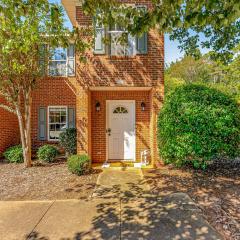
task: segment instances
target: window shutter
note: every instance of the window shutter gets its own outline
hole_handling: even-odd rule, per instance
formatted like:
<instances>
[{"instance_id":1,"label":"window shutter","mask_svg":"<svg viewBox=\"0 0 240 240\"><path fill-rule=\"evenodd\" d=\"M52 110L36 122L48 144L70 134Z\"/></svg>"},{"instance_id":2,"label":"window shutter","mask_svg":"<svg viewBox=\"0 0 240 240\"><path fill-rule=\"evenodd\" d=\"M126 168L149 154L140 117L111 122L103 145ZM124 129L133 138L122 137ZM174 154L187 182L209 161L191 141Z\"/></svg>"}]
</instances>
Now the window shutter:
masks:
<instances>
[{"instance_id":1,"label":"window shutter","mask_svg":"<svg viewBox=\"0 0 240 240\"><path fill-rule=\"evenodd\" d=\"M70 76L75 76L75 49L74 45L71 44L68 49L68 56L67 71L67 75Z\"/></svg>"},{"instance_id":2,"label":"window shutter","mask_svg":"<svg viewBox=\"0 0 240 240\"><path fill-rule=\"evenodd\" d=\"M142 36L137 36L136 41L136 45L138 55L139 54L147 54L148 48L148 33L146 32L147 33L143 33ZM145 12L147 11L147 7L145 6L137 6L137 8L143 10Z\"/></svg>"},{"instance_id":3,"label":"window shutter","mask_svg":"<svg viewBox=\"0 0 240 240\"><path fill-rule=\"evenodd\" d=\"M147 54L148 48L148 34L146 33L142 33L144 34L140 37L137 37L137 43L136 41L137 47L137 53L140 54Z\"/></svg>"},{"instance_id":4,"label":"window shutter","mask_svg":"<svg viewBox=\"0 0 240 240\"><path fill-rule=\"evenodd\" d=\"M94 19L95 34L95 38L94 53L97 54L105 54L105 46L104 42L105 32L104 26L100 25L99 26L96 20L97 19Z\"/></svg>"},{"instance_id":5,"label":"window shutter","mask_svg":"<svg viewBox=\"0 0 240 240\"><path fill-rule=\"evenodd\" d=\"M47 139L47 111L45 107L41 107L39 108L38 125L38 132L39 140L41 140L42 141Z\"/></svg>"},{"instance_id":6,"label":"window shutter","mask_svg":"<svg viewBox=\"0 0 240 240\"><path fill-rule=\"evenodd\" d=\"M68 108L68 128L75 128L75 124L76 126L75 121L75 109L73 108Z\"/></svg>"},{"instance_id":7,"label":"window shutter","mask_svg":"<svg viewBox=\"0 0 240 240\"><path fill-rule=\"evenodd\" d=\"M45 63L46 53L46 46L47 45L43 44L39 47L39 60L40 72L43 77L46 73L45 69L46 61Z\"/></svg>"}]
</instances>

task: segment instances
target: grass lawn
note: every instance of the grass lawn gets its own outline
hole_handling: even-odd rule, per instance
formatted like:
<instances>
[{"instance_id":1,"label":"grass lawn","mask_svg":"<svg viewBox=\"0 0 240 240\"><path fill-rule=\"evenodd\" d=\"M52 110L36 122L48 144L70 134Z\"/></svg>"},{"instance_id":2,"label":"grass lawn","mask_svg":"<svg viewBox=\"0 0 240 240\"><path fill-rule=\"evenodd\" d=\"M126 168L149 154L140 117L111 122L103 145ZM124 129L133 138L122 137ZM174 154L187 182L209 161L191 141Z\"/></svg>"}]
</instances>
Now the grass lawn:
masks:
<instances>
[{"instance_id":1,"label":"grass lawn","mask_svg":"<svg viewBox=\"0 0 240 240\"><path fill-rule=\"evenodd\" d=\"M176 169L170 166L162 166L158 169L154 170L144 170L144 175L148 183L150 184L152 193L163 195L176 192L184 192L190 195L190 196L198 205L202 210L205 217L211 224L214 227L228 240L240 240L240 161L232 161L227 164L220 160L218 163L214 164L205 172L188 169Z\"/></svg>"},{"instance_id":2,"label":"grass lawn","mask_svg":"<svg viewBox=\"0 0 240 240\"><path fill-rule=\"evenodd\" d=\"M65 161L61 161L55 163L43 165L38 165L36 164L31 168L26 169L23 164L14 164L0 163L0 200L43 200L66 199L83 199L88 198L92 194L95 187L97 178L99 173L95 170L90 174L83 176L79 176L72 174L68 171L67 166Z\"/></svg>"}]
</instances>

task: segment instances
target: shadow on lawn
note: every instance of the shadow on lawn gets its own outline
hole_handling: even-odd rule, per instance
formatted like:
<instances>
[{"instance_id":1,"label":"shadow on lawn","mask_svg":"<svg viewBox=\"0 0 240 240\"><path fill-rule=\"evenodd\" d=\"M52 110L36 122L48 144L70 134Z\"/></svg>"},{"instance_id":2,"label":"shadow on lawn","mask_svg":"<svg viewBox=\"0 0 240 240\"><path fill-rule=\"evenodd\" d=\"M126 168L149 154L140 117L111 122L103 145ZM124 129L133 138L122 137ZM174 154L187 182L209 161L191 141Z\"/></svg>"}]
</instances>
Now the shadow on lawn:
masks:
<instances>
[{"instance_id":1,"label":"shadow on lawn","mask_svg":"<svg viewBox=\"0 0 240 240\"><path fill-rule=\"evenodd\" d=\"M176 193L162 197L157 194L151 194L145 188L145 181L143 180L136 183L127 183L127 189L120 185L114 185L110 187L99 187L91 201L103 200L96 205L96 212L95 216L89 219L89 228L86 232L81 230L81 222L79 225L79 231L75 233L73 238L59 238L62 240L94 239L113 240L118 239L131 240L142 239L147 240L192 239L196 240L199 239L222 239L206 222L202 217L201 212L187 195L182 193ZM46 237L42 237L37 232L33 232L27 239L32 240L46 240L51 238ZM88 221L86 216L84 222Z\"/></svg>"}]
</instances>

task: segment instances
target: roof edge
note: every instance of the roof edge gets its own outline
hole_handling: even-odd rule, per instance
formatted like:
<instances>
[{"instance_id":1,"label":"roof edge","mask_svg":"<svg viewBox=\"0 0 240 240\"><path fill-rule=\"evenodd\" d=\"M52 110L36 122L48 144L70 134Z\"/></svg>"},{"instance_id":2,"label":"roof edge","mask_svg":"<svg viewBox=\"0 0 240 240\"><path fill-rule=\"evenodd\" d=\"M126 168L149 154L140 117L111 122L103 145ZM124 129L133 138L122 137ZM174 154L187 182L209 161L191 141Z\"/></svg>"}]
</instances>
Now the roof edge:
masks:
<instances>
[{"instance_id":1,"label":"roof edge","mask_svg":"<svg viewBox=\"0 0 240 240\"><path fill-rule=\"evenodd\" d=\"M61 0L61 2L64 7L71 22L73 26L76 26L77 25L76 18L76 6L81 6L82 4L82 0Z\"/></svg>"}]
</instances>

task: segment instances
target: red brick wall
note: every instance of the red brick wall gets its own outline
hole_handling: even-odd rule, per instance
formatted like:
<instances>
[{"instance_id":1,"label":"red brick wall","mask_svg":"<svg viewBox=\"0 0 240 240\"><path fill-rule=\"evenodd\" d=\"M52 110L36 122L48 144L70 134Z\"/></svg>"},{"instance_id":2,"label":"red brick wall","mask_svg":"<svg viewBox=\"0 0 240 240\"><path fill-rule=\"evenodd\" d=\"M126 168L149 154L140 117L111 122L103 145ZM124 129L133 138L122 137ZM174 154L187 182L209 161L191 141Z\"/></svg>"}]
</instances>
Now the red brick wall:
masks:
<instances>
[{"instance_id":1,"label":"red brick wall","mask_svg":"<svg viewBox=\"0 0 240 240\"><path fill-rule=\"evenodd\" d=\"M36 88L33 93L33 97L32 118L32 138L33 142L32 143L34 148L38 146L46 143L48 141L39 141L38 138L38 113L39 107L58 106L62 106L75 107L76 105L76 96L74 92L75 92L69 84L71 84L64 78L50 77L42 80L37 84Z\"/></svg>"},{"instance_id":2,"label":"red brick wall","mask_svg":"<svg viewBox=\"0 0 240 240\"><path fill-rule=\"evenodd\" d=\"M137 161L141 160L140 153L142 151L150 148L150 130L149 132L150 124L150 91L96 91L91 93L91 112L92 110L91 122L92 130L91 128L92 151L92 158L93 162L104 162L106 159L106 132L105 134L106 126L106 100L136 100L136 159ZM99 101L101 105L101 109L98 113L95 109L95 104ZM146 107L145 111L141 111L141 105L142 101L146 103Z\"/></svg>"},{"instance_id":3,"label":"red brick wall","mask_svg":"<svg viewBox=\"0 0 240 240\"><path fill-rule=\"evenodd\" d=\"M0 108L0 122L1 120L0 129L0 158L2 154L8 147L21 143L20 142L20 138L18 124L17 116L14 114L7 111L2 108ZM2 97L1 99L0 97L0 103L5 103L5 102Z\"/></svg>"},{"instance_id":4,"label":"red brick wall","mask_svg":"<svg viewBox=\"0 0 240 240\"><path fill-rule=\"evenodd\" d=\"M106 123L105 102L107 99L126 100L136 100L136 118L137 122L136 157L140 161L140 151L151 148L151 155L154 161L158 159L156 133L157 115L162 105L164 93L164 36L159 34L157 30L152 29L148 34L148 53L134 56L123 57L109 56L106 49L106 54L100 55L94 54L93 50L89 50L86 54L87 64L77 62L77 70L76 77L77 85L82 92L91 87L122 87L123 90L119 92L107 91L96 91L91 93L91 109L92 113L90 118L85 115L84 122L84 127L80 129L83 132L92 132L90 137L84 136L81 142L78 146L78 153L86 152L92 155L93 162L102 162L106 160ZM80 26L87 26L92 25L92 19L83 14L81 7L76 7L76 15L77 21ZM121 0L121 2L134 4L145 5L151 10L151 0L142 0L138 1L128 0ZM131 87L151 87L153 91L129 91ZM146 112L141 112L139 105L144 97L147 107ZM95 108L95 104L97 100L101 102L102 108L101 112L96 113ZM86 101L79 101L78 109L88 109ZM80 123L82 119L80 112L76 116ZM88 146L91 141L92 151ZM119 80L123 80L120 85Z\"/></svg>"},{"instance_id":5,"label":"red brick wall","mask_svg":"<svg viewBox=\"0 0 240 240\"><path fill-rule=\"evenodd\" d=\"M157 30L151 30L148 34L148 50L147 54L142 54L140 55L123 57L109 56L106 49L106 54L102 55L95 55L92 50L86 52L87 64L78 63L77 70L77 78L79 85L83 87L110 86L117 86L119 81L117 80L123 80L123 84L119 85L128 87L132 86L143 87L147 86L154 87L163 86L164 62L164 36L159 34ZM80 26L91 24L91 18L90 18L82 13L81 7L76 7L76 15L77 21ZM151 6L151 1L147 0L144 1L122 0L122 2L148 6L149 9Z\"/></svg>"},{"instance_id":6,"label":"red brick wall","mask_svg":"<svg viewBox=\"0 0 240 240\"><path fill-rule=\"evenodd\" d=\"M37 83L36 89L33 92L32 118L32 142L33 148L43 144L47 143L47 141L38 141L38 113L39 107L57 106L61 106L76 107L76 99L75 90L69 85L70 83L64 78L46 78ZM0 118L1 122L0 127L0 155L8 147L20 143L20 138L19 134L17 117L13 114L6 111L0 108ZM0 102L4 102L1 98Z\"/></svg>"}]
</instances>

